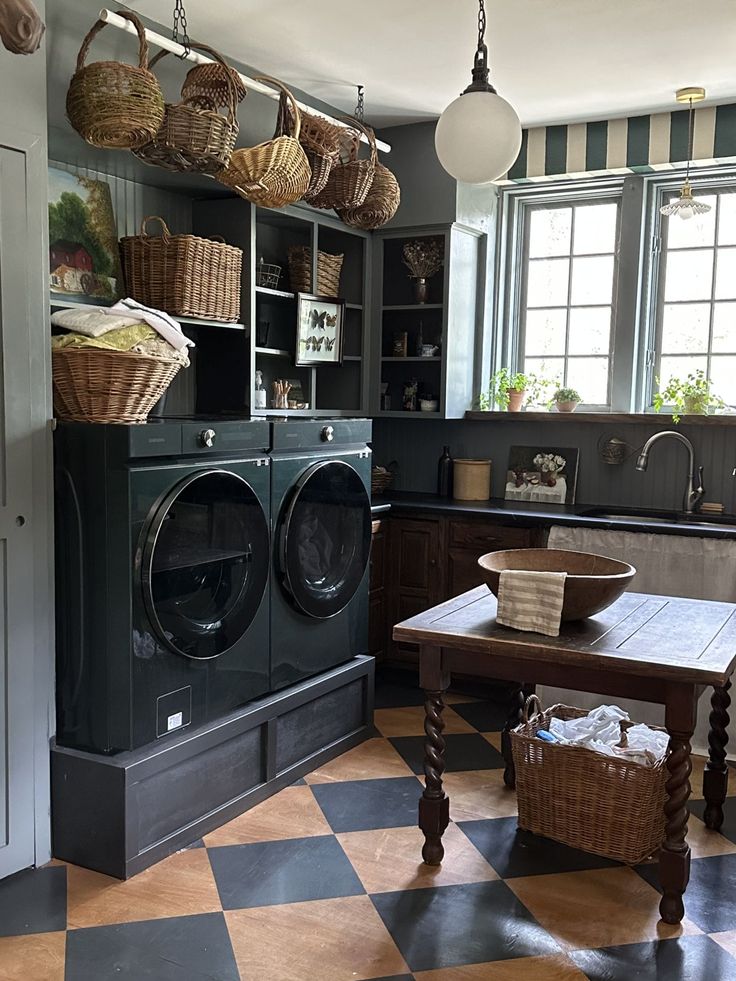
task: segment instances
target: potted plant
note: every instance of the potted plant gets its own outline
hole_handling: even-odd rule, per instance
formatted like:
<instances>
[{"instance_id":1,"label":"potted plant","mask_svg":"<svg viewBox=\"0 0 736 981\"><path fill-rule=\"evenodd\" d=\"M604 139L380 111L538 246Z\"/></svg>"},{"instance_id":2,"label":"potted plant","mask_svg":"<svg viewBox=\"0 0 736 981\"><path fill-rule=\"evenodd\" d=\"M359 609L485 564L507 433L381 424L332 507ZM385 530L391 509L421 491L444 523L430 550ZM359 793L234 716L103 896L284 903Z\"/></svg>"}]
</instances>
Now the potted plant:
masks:
<instances>
[{"instance_id":1,"label":"potted plant","mask_svg":"<svg viewBox=\"0 0 736 981\"><path fill-rule=\"evenodd\" d=\"M558 412L573 412L581 400L579 393L574 388L568 387L558 387L552 397L552 401L555 405Z\"/></svg>"},{"instance_id":2,"label":"potted plant","mask_svg":"<svg viewBox=\"0 0 736 981\"><path fill-rule=\"evenodd\" d=\"M492 410L494 406L513 412L520 412L525 405L542 403L544 389L551 383L532 374L526 374L519 372L511 372L506 368L501 368L490 379L488 391L480 395L478 399L479 408L485 410Z\"/></svg>"},{"instance_id":3,"label":"potted plant","mask_svg":"<svg viewBox=\"0 0 736 981\"><path fill-rule=\"evenodd\" d=\"M410 271L410 276L414 281L415 300L418 305L428 302L429 287L428 280L440 270L444 262L444 244L441 238L420 238L405 242L403 248L403 262Z\"/></svg>"},{"instance_id":4,"label":"potted plant","mask_svg":"<svg viewBox=\"0 0 736 981\"><path fill-rule=\"evenodd\" d=\"M689 374L685 380L675 377L670 378L665 388L657 392L654 397L654 406L657 413L667 406L673 406L672 418L673 422L678 424L681 414L694 415L707 415L711 409L719 409L725 406L725 402L711 391L711 382L701 368ZM657 385L661 386L661 380L657 378Z\"/></svg>"}]
</instances>

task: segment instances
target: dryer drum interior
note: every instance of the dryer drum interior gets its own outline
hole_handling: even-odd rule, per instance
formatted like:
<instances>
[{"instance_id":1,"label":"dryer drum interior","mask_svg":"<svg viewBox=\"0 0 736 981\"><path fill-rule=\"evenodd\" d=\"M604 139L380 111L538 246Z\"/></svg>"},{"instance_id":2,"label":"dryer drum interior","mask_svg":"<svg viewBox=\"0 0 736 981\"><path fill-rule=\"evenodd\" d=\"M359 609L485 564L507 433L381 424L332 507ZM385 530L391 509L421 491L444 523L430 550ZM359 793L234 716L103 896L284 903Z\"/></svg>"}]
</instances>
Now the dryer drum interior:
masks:
<instances>
[{"instance_id":1,"label":"dryer drum interior","mask_svg":"<svg viewBox=\"0 0 736 981\"><path fill-rule=\"evenodd\" d=\"M371 527L370 499L362 479L353 467L342 461L325 461L310 467L297 482L282 518L280 529L280 569L282 582L298 609L312 617L324 619L334 616L346 607L360 586L370 557Z\"/></svg>"},{"instance_id":2,"label":"dryer drum interior","mask_svg":"<svg viewBox=\"0 0 736 981\"><path fill-rule=\"evenodd\" d=\"M269 529L267 518L255 493L244 478L228 471L210 470L195 474L180 483L161 504L147 530L142 563L142 585L147 612L159 641L172 651L196 659L216 658L231 648L248 629L260 605L268 581Z\"/></svg>"}]
</instances>

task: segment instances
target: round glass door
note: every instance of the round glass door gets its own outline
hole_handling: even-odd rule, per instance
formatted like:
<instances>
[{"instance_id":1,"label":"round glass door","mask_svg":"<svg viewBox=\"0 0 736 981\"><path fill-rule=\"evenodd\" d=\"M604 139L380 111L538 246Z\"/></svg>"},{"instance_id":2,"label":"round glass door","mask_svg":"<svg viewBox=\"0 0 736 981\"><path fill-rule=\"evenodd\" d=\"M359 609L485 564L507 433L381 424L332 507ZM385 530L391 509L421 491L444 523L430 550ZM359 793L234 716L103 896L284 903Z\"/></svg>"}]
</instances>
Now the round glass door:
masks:
<instances>
[{"instance_id":1,"label":"round glass door","mask_svg":"<svg viewBox=\"0 0 736 981\"><path fill-rule=\"evenodd\" d=\"M362 480L354 468L342 461L331 461L317 464L306 471L297 483L284 515L280 530L281 572L284 585L299 609L310 616L325 619L335 615L345 608L359 587L369 561L371 537L371 519L370 500Z\"/></svg>"},{"instance_id":2,"label":"round glass door","mask_svg":"<svg viewBox=\"0 0 736 981\"><path fill-rule=\"evenodd\" d=\"M172 651L192 658L207 659L223 654L232 647L249 627L258 609L267 584L269 552L269 526L262 507L254 491L242 477L227 471L206 471L190 477L177 486L161 505L149 528L143 555L142 579L145 602L152 626L159 640Z\"/></svg>"}]
</instances>

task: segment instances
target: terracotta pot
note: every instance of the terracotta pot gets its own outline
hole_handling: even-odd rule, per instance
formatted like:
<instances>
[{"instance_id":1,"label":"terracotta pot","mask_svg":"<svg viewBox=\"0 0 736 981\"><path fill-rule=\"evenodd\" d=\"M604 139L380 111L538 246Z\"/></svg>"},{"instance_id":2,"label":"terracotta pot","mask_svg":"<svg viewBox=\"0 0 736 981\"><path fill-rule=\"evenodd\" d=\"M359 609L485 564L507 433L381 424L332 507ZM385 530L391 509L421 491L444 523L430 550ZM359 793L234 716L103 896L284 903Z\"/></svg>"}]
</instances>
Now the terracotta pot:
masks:
<instances>
[{"instance_id":1,"label":"terracotta pot","mask_svg":"<svg viewBox=\"0 0 736 981\"><path fill-rule=\"evenodd\" d=\"M578 403L577 401L558 401L556 404L556 408L558 412L565 412L567 413L574 412Z\"/></svg>"},{"instance_id":2,"label":"terracotta pot","mask_svg":"<svg viewBox=\"0 0 736 981\"><path fill-rule=\"evenodd\" d=\"M526 394L525 390L508 389L508 412L520 412L522 408Z\"/></svg>"}]
</instances>

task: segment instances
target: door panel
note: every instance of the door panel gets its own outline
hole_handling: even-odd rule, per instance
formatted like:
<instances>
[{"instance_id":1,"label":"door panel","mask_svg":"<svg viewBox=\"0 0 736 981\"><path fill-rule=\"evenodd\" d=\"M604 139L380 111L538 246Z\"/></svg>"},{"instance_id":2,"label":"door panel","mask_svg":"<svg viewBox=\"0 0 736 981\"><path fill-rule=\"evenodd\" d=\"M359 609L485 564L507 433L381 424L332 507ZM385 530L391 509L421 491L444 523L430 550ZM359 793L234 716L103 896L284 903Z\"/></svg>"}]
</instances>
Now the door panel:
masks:
<instances>
[{"instance_id":1,"label":"door panel","mask_svg":"<svg viewBox=\"0 0 736 981\"><path fill-rule=\"evenodd\" d=\"M34 862L34 750L35 723L34 700L34 600L32 522L31 377L30 371L29 296L32 290L30 260L36 253L28 211L29 190L26 183L26 153L0 145L0 878Z\"/></svg>"}]
</instances>

